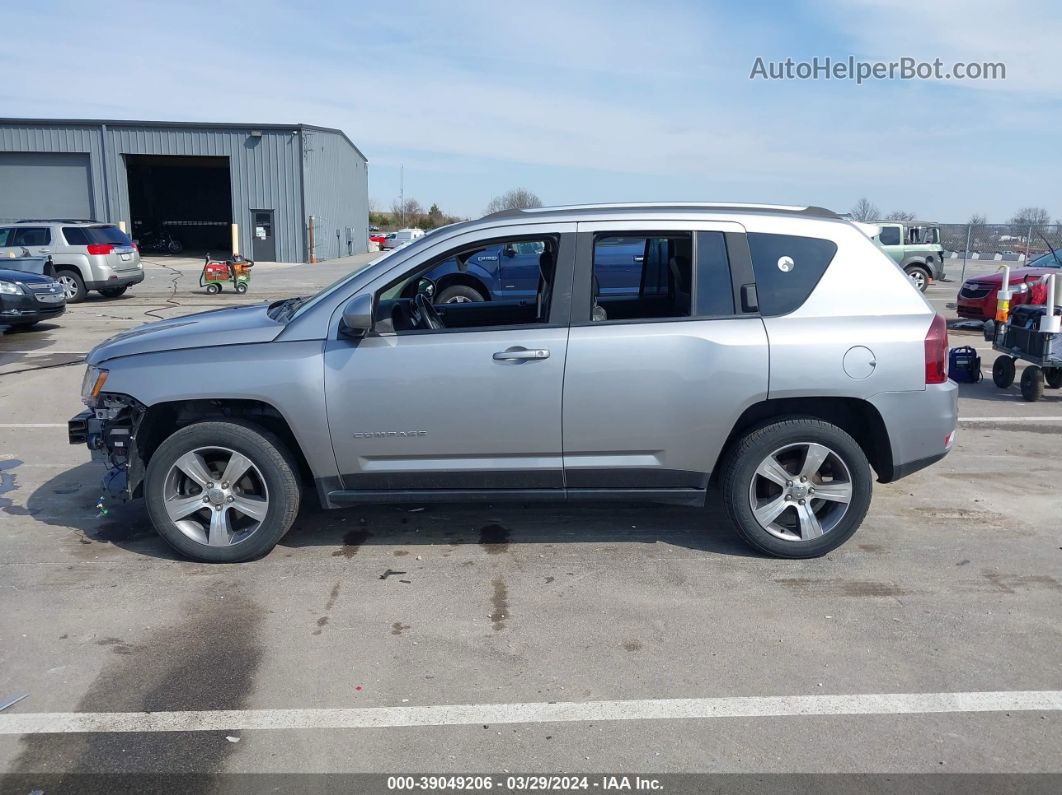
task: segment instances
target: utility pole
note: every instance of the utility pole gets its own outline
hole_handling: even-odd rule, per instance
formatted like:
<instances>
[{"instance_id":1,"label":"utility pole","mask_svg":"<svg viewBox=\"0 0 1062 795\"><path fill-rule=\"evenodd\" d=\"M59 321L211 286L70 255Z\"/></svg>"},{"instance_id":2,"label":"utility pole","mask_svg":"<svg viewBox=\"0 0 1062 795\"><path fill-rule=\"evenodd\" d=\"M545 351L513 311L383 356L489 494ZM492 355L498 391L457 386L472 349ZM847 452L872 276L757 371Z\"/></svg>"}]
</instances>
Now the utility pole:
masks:
<instances>
[{"instance_id":1,"label":"utility pole","mask_svg":"<svg viewBox=\"0 0 1062 795\"><path fill-rule=\"evenodd\" d=\"M403 228L405 225L405 215L404 192L404 163L400 167L400 223Z\"/></svg>"}]
</instances>

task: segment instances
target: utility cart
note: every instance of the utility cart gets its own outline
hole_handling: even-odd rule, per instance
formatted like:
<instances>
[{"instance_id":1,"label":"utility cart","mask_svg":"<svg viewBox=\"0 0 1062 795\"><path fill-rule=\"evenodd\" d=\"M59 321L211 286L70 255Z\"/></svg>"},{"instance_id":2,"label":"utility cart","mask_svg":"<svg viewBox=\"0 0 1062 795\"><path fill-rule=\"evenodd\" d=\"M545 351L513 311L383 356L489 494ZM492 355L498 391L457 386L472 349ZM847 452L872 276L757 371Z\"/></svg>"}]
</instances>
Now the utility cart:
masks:
<instances>
[{"instance_id":1,"label":"utility cart","mask_svg":"<svg viewBox=\"0 0 1062 795\"><path fill-rule=\"evenodd\" d=\"M1021 376L1020 385L1022 397L1030 402L1039 400L1043 396L1045 383L1049 388L1062 388L1062 333L1057 331L1062 308L1049 306L1024 305L1017 306L1009 315L1008 322L995 325L991 347L1002 354L993 363L993 381L998 388L1005 389L1014 383L1016 370L1015 363L1019 359L1028 363ZM1053 322L1048 320L1047 310L1052 309ZM1041 327L1054 330L1040 331Z\"/></svg>"},{"instance_id":2,"label":"utility cart","mask_svg":"<svg viewBox=\"0 0 1062 795\"><path fill-rule=\"evenodd\" d=\"M254 262L239 255L228 257L224 259L216 259L207 254L199 281L200 287L206 287L208 294L216 294L221 292L223 283L230 283L238 294L246 293L248 289Z\"/></svg>"}]
</instances>

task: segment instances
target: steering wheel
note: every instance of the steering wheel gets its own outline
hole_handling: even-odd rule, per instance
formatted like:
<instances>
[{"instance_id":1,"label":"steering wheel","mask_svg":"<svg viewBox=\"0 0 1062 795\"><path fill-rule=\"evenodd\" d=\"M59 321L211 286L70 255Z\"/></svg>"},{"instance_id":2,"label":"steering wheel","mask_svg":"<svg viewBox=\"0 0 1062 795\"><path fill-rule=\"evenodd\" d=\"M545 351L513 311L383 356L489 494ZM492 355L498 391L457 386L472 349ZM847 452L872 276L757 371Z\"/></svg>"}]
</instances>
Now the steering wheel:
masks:
<instances>
[{"instance_id":1,"label":"steering wheel","mask_svg":"<svg viewBox=\"0 0 1062 795\"><path fill-rule=\"evenodd\" d=\"M445 328L445 324L429 298L424 293L419 293L414 297L413 307L411 307L411 315L415 325L419 328L425 330L432 330Z\"/></svg>"}]
</instances>

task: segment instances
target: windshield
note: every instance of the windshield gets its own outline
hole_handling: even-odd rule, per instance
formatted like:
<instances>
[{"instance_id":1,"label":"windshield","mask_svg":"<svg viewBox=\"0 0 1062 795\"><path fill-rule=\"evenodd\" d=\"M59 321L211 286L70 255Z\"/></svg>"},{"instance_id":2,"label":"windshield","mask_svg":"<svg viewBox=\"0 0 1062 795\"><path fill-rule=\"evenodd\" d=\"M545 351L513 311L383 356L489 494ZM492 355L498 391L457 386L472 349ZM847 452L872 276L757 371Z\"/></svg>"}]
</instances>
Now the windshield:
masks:
<instances>
[{"instance_id":1,"label":"windshield","mask_svg":"<svg viewBox=\"0 0 1062 795\"><path fill-rule=\"evenodd\" d=\"M1028 267L1037 267L1041 268L1062 267L1062 251L1056 249L1056 253L1048 252L1038 257L1030 262Z\"/></svg>"},{"instance_id":2,"label":"windshield","mask_svg":"<svg viewBox=\"0 0 1062 795\"><path fill-rule=\"evenodd\" d=\"M308 299L300 299L300 304L290 317L293 318L301 315L320 302L339 290L352 279L362 272L399 252L405 255L423 246L432 244L436 235L441 231L450 229L455 225L445 225L437 228L415 239L402 247L389 250L378 257L344 275L327 287Z\"/></svg>"}]
</instances>

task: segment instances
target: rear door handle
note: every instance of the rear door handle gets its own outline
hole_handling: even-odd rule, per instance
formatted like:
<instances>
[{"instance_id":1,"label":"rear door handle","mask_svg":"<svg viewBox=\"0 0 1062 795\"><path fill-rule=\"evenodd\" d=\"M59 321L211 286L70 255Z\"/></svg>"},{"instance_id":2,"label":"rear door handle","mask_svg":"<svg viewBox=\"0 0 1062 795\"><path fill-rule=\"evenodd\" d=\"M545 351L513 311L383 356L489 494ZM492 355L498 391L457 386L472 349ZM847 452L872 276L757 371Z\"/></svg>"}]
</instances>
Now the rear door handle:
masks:
<instances>
[{"instance_id":1,"label":"rear door handle","mask_svg":"<svg viewBox=\"0 0 1062 795\"><path fill-rule=\"evenodd\" d=\"M496 361L517 360L540 360L549 358L551 352L546 349L527 349L520 347L514 347L503 351L494 353L492 358Z\"/></svg>"}]
</instances>

